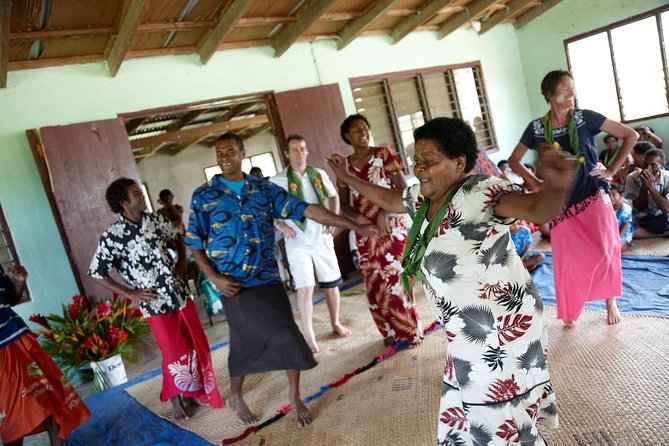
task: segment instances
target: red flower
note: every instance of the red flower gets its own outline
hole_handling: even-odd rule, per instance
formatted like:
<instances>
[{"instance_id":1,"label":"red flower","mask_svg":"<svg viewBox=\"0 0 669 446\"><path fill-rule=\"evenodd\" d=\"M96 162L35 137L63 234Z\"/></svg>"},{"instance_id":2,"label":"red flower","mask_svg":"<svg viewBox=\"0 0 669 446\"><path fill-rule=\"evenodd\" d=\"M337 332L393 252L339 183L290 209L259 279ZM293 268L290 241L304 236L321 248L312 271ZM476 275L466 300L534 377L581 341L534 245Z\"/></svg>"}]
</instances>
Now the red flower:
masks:
<instances>
[{"instance_id":1,"label":"red flower","mask_svg":"<svg viewBox=\"0 0 669 446\"><path fill-rule=\"evenodd\" d=\"M34 315L30 316L29 321L36 323L42 326L47 329L51 328L46 317L40 314L32 314Z\"/></svg>"},{"instance_id":2,"label":"red flower","mask_svg":"<svg viewBox=\"0 0 669 446\"><path fill-rule=\"evenodd\" d=\"M106 303L101 303L97 305L97 310L98 315L105 316L109 314L111 309L110 305Z\"/></svg>"},{"instance_id":3,"label":"red flower","mask_svg":"<svg viewBox=\"0 0 669 446\"><path fill-rule=\"evenodd\" d=\"M291 182L289 186L291 190L292 191L296 191L298 189L298 185L296 183L292 182Z\"/></svg>"},{"instance_id":4,"label":"red flower","mask_svg":"<svg viewBox=\"0 0 669 446\"><path fill-rule=\"evenodd\" d=\"M320 178L315 178L314 182L316 186L321 186L322 183Z\"/></svg>"},{"instance_id":5,"label":"red flower","mask_svg":"<svg viewBox=\"0 0 669 446\"><path fill-rule=\"evenodd\" d=\"M68 308L68 313L71 320L76 320L79 310L79 302L77 301L71 304Z\"/></svg>"}]
</instances>

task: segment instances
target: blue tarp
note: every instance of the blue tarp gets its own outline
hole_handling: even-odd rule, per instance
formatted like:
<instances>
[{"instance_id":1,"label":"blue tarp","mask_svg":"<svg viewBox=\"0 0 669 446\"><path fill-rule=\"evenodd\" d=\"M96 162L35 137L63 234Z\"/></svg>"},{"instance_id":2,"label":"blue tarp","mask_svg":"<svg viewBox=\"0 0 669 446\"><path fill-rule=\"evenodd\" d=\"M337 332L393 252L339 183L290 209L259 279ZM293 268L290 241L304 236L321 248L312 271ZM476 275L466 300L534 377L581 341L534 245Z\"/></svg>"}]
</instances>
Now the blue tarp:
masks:
<instances>
[{"instance_id":1,"label":"blue tarp","mask_svg":"<svg viewBox=\"0 0 669 446\"><path fill-rule=\"evenodd\" d=\"M622 256L623 278L623 295L617 300L620 311L630 313L639 313L669 316L669 257ZM533 278L538 287L545 304L556 306L555 295L552 257L550 253L546 253L546 261L535 270ZM586 309L595 310L605 310L605 301L595 301L586 303Z\"/></svg>"}]
</instances>

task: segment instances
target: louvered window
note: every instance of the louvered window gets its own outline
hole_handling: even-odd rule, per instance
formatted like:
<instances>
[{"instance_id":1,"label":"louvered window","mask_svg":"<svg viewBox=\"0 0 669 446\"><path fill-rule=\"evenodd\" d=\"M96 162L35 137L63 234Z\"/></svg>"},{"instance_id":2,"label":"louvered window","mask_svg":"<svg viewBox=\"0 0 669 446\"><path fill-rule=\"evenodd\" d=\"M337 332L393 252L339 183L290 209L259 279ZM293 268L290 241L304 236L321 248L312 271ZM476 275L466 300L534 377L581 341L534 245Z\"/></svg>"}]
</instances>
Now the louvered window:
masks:
<instances>
[{"instance_id":1,"label":"louvered window","mask_svg":"<svg viewBox=\"0 0 669 446\"><path fill-rule=\"evenodd\" d=\"M398 153L408 167L412 165L411 154L407 150L413 142L413 131L430 119L438 117L456 117L465 120L474 130L480 148L487 151L498 150L480 65L478 62L450 67L435 67L414 71L385 74L350 80L358 113L364 114L370 122L374 145L390 147Z\"/></svg>"}]
</instances>

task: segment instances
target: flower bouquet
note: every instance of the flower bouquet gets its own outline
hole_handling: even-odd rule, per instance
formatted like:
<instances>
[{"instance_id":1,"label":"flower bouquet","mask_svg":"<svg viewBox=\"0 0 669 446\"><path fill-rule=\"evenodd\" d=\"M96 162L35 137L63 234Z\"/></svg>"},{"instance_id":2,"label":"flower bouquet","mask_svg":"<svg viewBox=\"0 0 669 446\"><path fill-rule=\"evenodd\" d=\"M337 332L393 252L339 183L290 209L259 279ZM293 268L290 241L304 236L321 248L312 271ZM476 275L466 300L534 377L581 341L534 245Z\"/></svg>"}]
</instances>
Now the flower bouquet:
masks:
<instances>
[{"instance_id":1,"label":"flower bouquet","mask_svg":"<svg viewBox=\"0 0 669 446\"><path fill-rule=\"evenodd\" d=\"M110 383L101 375L100 362L119 354L131 362L135 362L133 348L150 330L139 309L131 305L131 301L114 294L113 299L99 304L94 310L82 295L75 295L70 304L63 304L63 315L53 314L46 316L38 314L33 315L28 319L44 327L36 333L44 337L41 341L43 348L70 377L85 366L91 365L95 373L93 391L111 387Z\"/></svg>"}]
</instances>

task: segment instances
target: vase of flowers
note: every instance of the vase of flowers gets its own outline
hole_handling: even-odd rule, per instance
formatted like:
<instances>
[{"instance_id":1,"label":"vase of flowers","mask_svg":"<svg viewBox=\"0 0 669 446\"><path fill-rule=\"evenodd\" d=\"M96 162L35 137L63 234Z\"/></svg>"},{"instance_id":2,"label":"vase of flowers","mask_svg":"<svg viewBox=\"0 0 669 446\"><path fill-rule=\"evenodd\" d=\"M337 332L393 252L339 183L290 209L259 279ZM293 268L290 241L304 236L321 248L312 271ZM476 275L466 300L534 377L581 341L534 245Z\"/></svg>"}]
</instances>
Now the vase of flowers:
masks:
<instances>
[{"instance_id":1,"label":"vase of flowers","mask_svg":"<svg viewBox=\"0 0 669 446\"><path fill-rule=\"evenodd\" d=\"M45 316L37 314L31 316L29 320L38 324L43 328L37 332L41 337L41 343L45 350L70 377L85 366L90 366L94 373L93 391L109 388L126 380L122 357L134 363L133 348L150 330L139 309L131 304L131 300L114 295L112 300L100 303L94 309L82 295L75 295L70 303L62 305L63 310L62 315L52 314Z\"/></svg>"}]
</instances>

